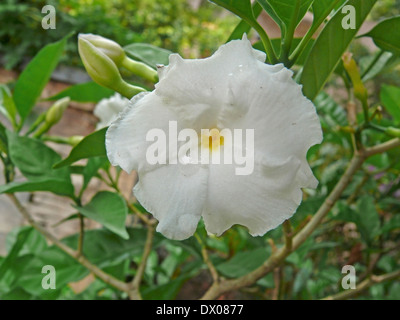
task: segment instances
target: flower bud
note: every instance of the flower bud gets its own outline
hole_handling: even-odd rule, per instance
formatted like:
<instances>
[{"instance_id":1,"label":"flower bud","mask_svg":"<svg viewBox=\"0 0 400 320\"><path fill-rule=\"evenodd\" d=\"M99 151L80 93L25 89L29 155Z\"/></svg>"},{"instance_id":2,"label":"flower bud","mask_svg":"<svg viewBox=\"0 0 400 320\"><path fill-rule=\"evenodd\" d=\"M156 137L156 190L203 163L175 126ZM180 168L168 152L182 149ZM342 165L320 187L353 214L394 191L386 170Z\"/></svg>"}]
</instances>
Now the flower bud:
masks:
<instances>
[{"instance_id":1,"label":"flower bud","mask_svg":"<svg viewBox=\"0 0 400 320\"><path fill-rule=\"evenodd\" d=\"M360 74L357 65L355 61L352 57L351 53L346 52L343 56L342 58L344 67L350 77L354 87L354 93L356 97L362 101L367 99L368 95L368 93L363 83L362 82Z\"/></svg>"},{"instance_id":2,"label":"flower bud","mask_svg":"<svg viewBox=\"0 0 400 320\"><path fill-rule=\"evenodd\" d=\"M59 122L65 110L68 106L70 101L70 97L64 97L53 104L46 113L45 119L46 123L47 123L51 126Z\"/></svg>"},{"instance_id":3,"label":"flower bud","mask_svg":"<svg viewBox=\"0 0 400 320\"><path fill-rule=\"evenodd\" d=\"M399 128L389 127L387 129L386 127L385 133L391 136L400 138L400 130Z\"/></svg>"},{"instance_id":4,"label":"flower bud","mask_svg":"<svg viewBox=\"0 0 400 320\"><path fill-rule=\"evenodd\" d=\"M115 63L117 67L121 67L120 66L122 62L125 57L125 53L121 46L116 42L98 35L90 34L80 34L78 39L83 39L91 43L95 47L102 52L108 57Z\"/></svg>"},{"instance_id":5,"label":"flower bud","mask_svg":"<svg viewBox=\"0 0 400 320\"><path fill-rule=\"evenodd\" d=\"M127 83L122 78L116 65L110 57L105 54L103 50L98 48L86 39L85 40L85 35L79 35L78 46L79 53L86 69L91 78L97 83L120 93L124 96L130 99L139 92L145 91L143 88L137 87Z\"/></svg>"}]
</instances>

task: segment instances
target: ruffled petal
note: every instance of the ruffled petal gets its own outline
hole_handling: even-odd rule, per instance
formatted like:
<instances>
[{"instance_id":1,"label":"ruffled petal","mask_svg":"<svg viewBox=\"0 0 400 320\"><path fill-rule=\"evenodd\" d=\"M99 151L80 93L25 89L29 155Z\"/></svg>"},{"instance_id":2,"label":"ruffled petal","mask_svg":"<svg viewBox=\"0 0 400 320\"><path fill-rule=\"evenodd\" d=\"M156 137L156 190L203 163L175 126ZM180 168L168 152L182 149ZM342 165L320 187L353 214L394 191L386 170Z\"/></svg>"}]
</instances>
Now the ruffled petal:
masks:
<instances>
[{"instance_id":1,"label":"ruffled petal","mask_svg":"<svg viewBox=\"0 0 400 320\"><path fill-rule=\"evenodd\" d=\"M143 173L139 171L139 181L134 188L134 194L146 210L154 215L155 218L160 220L156 230L171 239L182 240L192 236L195 231L203 210L204 205L207 192L208 172L208 168L203 166L190 164L179 164L160 167L153 171Z\"/></svg>"},{"instance_id":2,"label":"ruffled petal","mask_svg":"<svg viewBox=\"0 0 400 320\"><path fill-rule=\"evenodd\" d=\"M253 61L265 61L265 54L253 48L248 40L234 40L220 47L211 57L203 59L183 59L177 54L170 55L168 66L159 67L159 73L160 81L156 86L155 93L164 99L169 108L183 114L187 119L191 119L191 128L197 129L215 127L217 123L217 117L222 105L226 100L226 85L230 74L239 66L245 67Z\"/></svg>"},{"instance_id":3,"label":"ruffled petal","mask_svg":"<svg viewBox=\"0 0 400 320\"><path fill-rule=\"evenodd\" d=\"M236 165L210 165L210 174L206 205L202 214L207 231L218 236L235 224L246 226L252 236L264 235L267 231L275 228L293 215L302 199L302 191L298 186L297 177L300 161L292 157L283 163L262 162L256 162L253 175L235 175Z\"/></svg>"},{"instance_id":4,"label":"ruffled petal","mask_svg":"<svg viewBox=\"0 0 400 320\"><path fill-rule=\"evenodd\" d=\"M154 144L154 141L146 141L146 137L149 131L153 129L161 129L167 136L169 131L169 120L174 121L178 121L178 116L166 107L161 98L152 93L141 93L133 98L123 112L119 114L118 119L111 124L106 134L106 145L107 155L112 165L119 166L128 173L134 170L154 170L156 166L149 164L146 154L150 145ZM182 126L186 125L181 119Z\"/></svg>"},{"instance_id":5,"label":"ruffled petal","mask_svg":"<svg viewBox=\"0 0 400 320\"><path fill-rule=\"evenodd\" d=\"M129 100L121 96L121 95L117 93L109 98L103 99L97 104L93 112L95 116L99 118L99 121L96 128L99 129L108 126L118 117L119 113L123 111L123 109L129 105Z\"/></svg>"},{"instance_id":6,"label":"ruffled petal","mask_svg":"<svg viewBox=\"0 0 400 320\"><path fill-rule=\"evenodd\" d=\"M311 171L306 158L307 152L310 147L322 141L322 132L320 122L314 106L302 93L301 88L292 78L292 72L281 65L270 66L254 60L247 68L238 68L233 72L227 87L228 98L219 115L218 126L222 128L254 129L254 142L256 154L263 155L275 162L284 161L293 156L301 160L300 173L300 187L308 187L315 188L318 183Z\"/></svg>"}]
</instances>

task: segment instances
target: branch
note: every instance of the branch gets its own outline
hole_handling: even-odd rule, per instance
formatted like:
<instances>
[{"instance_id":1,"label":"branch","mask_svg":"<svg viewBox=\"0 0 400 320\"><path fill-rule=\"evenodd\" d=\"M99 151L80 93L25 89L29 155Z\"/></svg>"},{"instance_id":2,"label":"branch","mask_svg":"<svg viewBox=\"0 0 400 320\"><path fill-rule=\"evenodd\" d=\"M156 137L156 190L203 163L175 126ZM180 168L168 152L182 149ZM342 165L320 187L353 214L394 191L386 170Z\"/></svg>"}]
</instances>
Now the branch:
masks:
<instances>
[{"instance_id":1,"label":"branch","mask_svg":"<svg viewBox=\"0 0 400 320\"><path fill-rule=\"evenodd\" d=\"M374 275L358 284L356 289L351 289L341 292L340 293L323 298L322 300L343 300L351 298L359 294L373 285L379 283L396 279L396 278L400 277L400 270L398 270L387 274L381 275L378 276Z\"/></svg>"},{"instance_id":2,"label":"branch","mask_svg":"<svg viewBox=\"0 0 400 320\"><path fill-rule=\"evenodd\" d=\"M131 300L141 300L141 296L139 290L140 284L142 280L147 262L149 256L151 252L154 237L155 227L153 226L148 226L148 230L144 249L143 255L135 276L133 280L129 286L130 286L129 295Z\"/></svg>"},{"instance_id":3,"label":"branch","mask_svg":"<svg viewBox=\"0 0 400 320\"><path fill-rule=\"evenodd\" d=\"M400 146L400 139L396 138L376 146L363 150L355 152L345 172L329 195L325 200L317 212L304 227L297 234L291 241L292 248L289 248L290 241L283 247L274 252L264 264L248 274L236 279L225 280L217 284L213 284L201 298L205 300L214 299L226 292L234 290L250 285L271 271L282 263L292 250L296 250L313 232L320 224L324 218L330 211L343 192L351 181L353 176L359 169L367 158L376 154L385 152L396 147Z\"/></svg>"},{"instance_id":4,"label":"branch","mask_svg":"<svg viewBox=\"0 0 400 320\"><path fill-rule=\"evenodd\" d=\"M214 284L215 283L219 283L219 275L215 267L209 257L207 249L202 240L200 236L196 233L195 232L195 236L201 247L201 251L203 259L207 266L213 279Z\"/></svg>"},{"instance_id":5,"label":"branch","mask_svg":"<svg viewBox=\"0 0 400 320\"><path fill-rule=\"evenodd\" d=\"M103 281L108 284L121 291L128 293L128 285L114 277L106 273L95 265L94 265L87 259L77 251L74 250L60 241L45 229L38 224L32 217L25 208L15 196L14 194L7 194L8 196L18 209L22 215L29 223L33 227L39 232L47 239L64 252L73 258L79 263L85 267L96 276Z\"/></svg>"}]
</instances>

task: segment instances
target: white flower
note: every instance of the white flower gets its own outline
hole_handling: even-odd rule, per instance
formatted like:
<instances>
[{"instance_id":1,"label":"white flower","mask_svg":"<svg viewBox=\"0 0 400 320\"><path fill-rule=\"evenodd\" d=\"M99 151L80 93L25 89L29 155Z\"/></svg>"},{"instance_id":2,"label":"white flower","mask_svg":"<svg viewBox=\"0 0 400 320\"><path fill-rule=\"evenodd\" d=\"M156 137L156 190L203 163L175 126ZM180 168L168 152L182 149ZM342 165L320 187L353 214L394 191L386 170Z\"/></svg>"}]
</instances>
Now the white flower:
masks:
<instances>
[{"instance_id":1,"label":"white flower","mask_svg":"<svg viewBox=\"0 0 400 320\"><path fill-rule=\"evenodd\" d=\"M118 165L126 171L138 170L139 181L133 191L140 203L159 220L157 230L170 239L185 239L194 234L199 220L203 217L207 231L213 234L220 235L234 224L245 225L253 236L264 234L292 216L302 200L302 188L315 188L318 184L306 160L307 150L313 145L322 142L321 126L314 105L301 93L301 88L292 78L292 72L281 65L265 65L265 54L252 48L250 42L245 39L232 41L220 47L214 55L206 59L186 60L176 54L170 55L168 67L159 67L159 82L151 93L142 93L132 99L130 105L109 128L106 138L107 153L112 165ZM191 127L200 135L201 129L254 129L254 172L249 175L235 175L235 164L149 164L146 160L146 149L155 142L146 141L146 135L151 129L158 128L168 133L170 121L178 121L178 130Z\"/></svg>"},{"instance_id":2,"label":"white flower","mask_svg":"<svg viewBox=\"0 0 400 320\"><path fill-rule=\"evenodd\" d=\"M99 121L96 127L98 129L108 126L116 119L118 115L129 103L129 99L123 97L117 93L109 98L102 99L95 107L93 112L95 116L99 118Z\"/></svg>"}]
</instances>

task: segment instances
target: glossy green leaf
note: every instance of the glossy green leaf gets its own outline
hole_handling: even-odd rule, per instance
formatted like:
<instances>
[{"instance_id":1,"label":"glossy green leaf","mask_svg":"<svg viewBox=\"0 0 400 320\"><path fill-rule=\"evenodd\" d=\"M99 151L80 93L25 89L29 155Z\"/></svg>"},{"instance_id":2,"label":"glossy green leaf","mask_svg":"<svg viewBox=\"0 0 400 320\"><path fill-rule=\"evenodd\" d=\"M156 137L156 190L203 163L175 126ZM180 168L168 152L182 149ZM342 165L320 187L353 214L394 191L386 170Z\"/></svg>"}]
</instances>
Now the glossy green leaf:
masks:
<instances>
[{"instance_id":1,"label":"glossy green leaf","mask_svg":"<svg viewBox=\"0 0 400 320\"><path fill-rule=\"evenodd\" d=\"M400 88L393 86L387 85L383 85L381 89L380 96L382 102L386 109L396 122L396 123L400 123Z\"/></svg>"},{"instance_id":2,"label":"glossy green leaf","mask_svg":"<svg viewBox=\"0 0 400 320\"><path fill-rule=\"evenodd\" d=\"M19 136L15 133L7 131L9 154L14 165L19 168L23 175L30 180L39 179L44 180L42 179L62 180L70 183L70 173L68 168L64 168L57 170L53 169L53 165L61 160L61 156L42 142L42 141L28 137L23 136Z\"/></svg>"},{"instance_id":3,"label":"glossy green leaf","mask_svg":"<svg viewBox=\"0 0 400 320\"><path fill-rule=\"evenodd\" d=\"M289 27L293 22L296 27L308 10L314 0L263 0L267 1L279 19L286 28L290 28Z\"/></svg>"},{"instance_id":4,"label":"glossy green leaf","mask_svg":"<svg viewBox=\"0 0 400 320\"><path fill-rule=\"evenodd\" d=\"M14 127L16 127L16 120L17 112L15 104L12 96L11 93L6 85L1 85L0 88L0 112L7 117Z\"/></svg>"},{"instance_id":5,"label":"glossy green leaf","mask_svg":"<svg viewBox=\"0 0 400 320\"><path fill-rule=\"evenodd\" d=\"M46 191L54 193L59 195L63 195L68 196L72 198L74 197L74 189L73 185L69 182L62 180L47 178L39 179L18 182L12 182L0 186L0 194L5 193L25 192Z\"/></svg>"},{"instance_id":6,"label":"glossy green leaf","mask_svg":"<svg viewBox=\"0 0 400 320\"><path fill-rule=\"evenodd\" d=\"M250 251L246 251L237 253L233 258L216 266L217 270L225 276L233 278L239 277L244 275L254 270L261 265L267 259L268 255L266 248L259 248Z\"/></svg>"},{"instance_id":7,"label":"glossy green leaf","mask_svg":"<svg viewBox=\"0 0 400 320\"><path fill-rule=\"evenodd\" d=\"M32 231L32 228L25 228L20 231L16 237L16 240L13 246L4 261L1 263L0 268L0 279L2 279L7 271L12 268L14 262L29 236Z\"/></svg>"},{"instance_id":8,"label":"glossy green leaf","mask_svg":"<svg viewBox=\"0 0 400 320\"><path fill-rule=\"evenodd\" d=\"M337 2L334 5L337 7L341 6L346 0L314 0L312 6L314 19L313 17L313 23L314 23L321 17L327 17L330 13L330 9L332 5L333 2Z\"/></svg>"},{"instance_id":9,"label":"glossy green leaf","mask_svg":"<svg viewBox=\"0 0 400 320\"><path fill-rule=\"evenodd\" d=\"M19 267L23 261L23 268L18 269L15 274L16 280L13 285L13 288L22 288L31 294L44 299L55 299L59 295L58 291L64 288L68 283L77 281L89 274L89 271L75 260L63 252L55 246L51 246L38 254L22 257L17 260ZM84 255L93 263L102 269L118 263L135 255L141 255L146 239L147 230L143 228L128 228L129 240L125 240L113 233L107 230L89 230L85 232L85 239L83 249ZM56 286L57 290L44 290L41 285L44 275L41 268L46 265L53 265L56 271ZM75 249L77 248L79 235L77 234L61 240L67 245ZM157 248L163 239L159 234L155 234L153 244L153 248Z\"/></svg>"},{"instance_id":10,"label":"glossy green leaf","mask_svg":"<svg viewBox=\"0 0 400 320\"><path fill-rule=\"evenodd\" d=\"M149 300L170 300L175 298L183 284L192 277L194 276L193 272L192 274L188 274L180 276L172 280L165 284L144 289L141 293L144 299Z\"/></svg>"},{"instance_id":11,"label":"glossy green leaf","mask_svg":"<svg viewBox=\"0 0 400 320\"><path fill-rule=\"evenodd\" d=\"M365 241L370 243L375 236L376 236L379 231L380 227L380 222L379 215L375 207L374 201L372 197L368 196L363 196L357 203L357 211L358 215L356 221L357 227Z\"/></svg>"},{"instance_id":12,"label":"glossy green leaf","mask_svg":"<svg viewBox=\"0 0 400 320\"><path fill-rule=\"evenodd\" d=\"M109 163L108 159L105 157L91 157L93 158L89 158L87 163L82 172L84 180L82 188L85 189L89 183L91 179L95 176L100 168L103 168L110 164Z\"/></svg>"},{"instance_id":13,"label":"glossy green leaf","mask_svg":"<svg viewBox=\"0 0 400 320\"><path fill-rule=\"evenodd\" d=\"M383 50L392 52L397 55L400 55L400 16L390 18L382 21L366 34L362 35L371 37L376 45Z\"/></svg>"},{"instance_id":14,"label":"glossy green leaf","mask_svg":"<svg viewBox=\"0 0 400 320\"><path fill-rule=\"evenodd\" d=\"M351 5L355 8L356 16L356 28L344 30L342 26L342 21L345 16L340 10L330 19L316 40L312 49L304 65L300 81L303 86L303 92L311 101L315 98L335 69L342 56L345 51L376 2L376 0L348 0L345 5Z\"/></svg>"},{"instance_id":15,"label":"glossy green leaf","mask_svg":"<svg viewBox=\"0 0 400 320\"><path fill-rule=\"evenodd\" d=\"M6 242L6 246L8 253L18 240L18 234L25 229L32 229L24 245L20 251L18 255L32 254L36 254L41 252L48 247L47 242L43 235L37 231L37 230L30 226L25 226L13 229L12 231L7 234Z\"/></svg>"},{"instance_id":16,"label":"glossy green leaf","mask_svg":"<svg viewBox=\"0 0 400 320\"><path fill-rule=\"evenodd\" d=\"M94 82L85 83L74 85L45 100L58 100L65 97L70 97L71 101L84 102L97 102L102 99L107 98L114 94L115 92L108 88L101 86Z\"/></svg>"},{"instance_id":17,"label":"glossy green leaf","mask_svg":"<svg viewBox=\"0 0 400 320\"><path fill-rule=\"evenodd\" d=\"M169 63L169 55L174 52L154 46L149 44L143 43L134 43L124 47L125 52L133 58L141 61L154 68L159 64L168 65Z\"/></svg>"},{"instance_id":18,"label":"glossy green leaf","mask_svg":"<svg viewBox=\"0 0 400 320\"><path fill-rule=\"evenodd\" d=\"M282 27L282 22L270 4L268 0L257 0L257 1L273 20L281 27Z\"/></svg>"},{"instance_id":19,"label":"glossy green leaf","mask_svg":"<svg viewBox=\"0 0 400 320\"><path fill-rule=\"evenodd\" d=\"M94 132L87 136L74 147L71 151L68 157L54 165L54 168L60 168L71 164L81 159L89 158L91 157L106 156L105 139L105 135L108 127L106 127Z\"/></svg>"},{"instance_id":20,"label":"glossy green leaf","mask_svg":"<svg viewBox=\"0 0 400 320\"><path fill-rule=\"evenodd\" d=\"M98 222L106 228L120 236L124 239L128 239L129 236L126 230L125 223L128 211L125 201L120 195L108 191L104 191L96 194L87 205L82 207L74 206L81 214L88 218Z\"/></svg>"},{"instance_id":21,"label":"glossy green leaf","mask_svg":"<svg viewBox=\"0 0 400 320\"><path fill-rule=\"evenodd\" d=\"M60 58L63 52L68 36L59 41L48 45L43 48L39 52L26 67L19 77L14 90L14 100L18 111L21 117L22 121L25 119L30 112L50 78L53 71L57 65Z\"/></svg>"},{"instance_id":22,"label":"glossy green leaf","mask_svg":"<svg viewBox=\"0 0 400 320\"><path fill-rule=\"evenodd\" d=\"M251 27L245 20L241 20L234 30L231 34L227 41L228 42L232 40L238 39L242 39L242 37L245 33L249 33L251 29ZM256 18L261 14L262 8L259 4L258 2L255 2L252 7L254 16Z\"/></svg>"}]
</instances>

